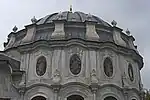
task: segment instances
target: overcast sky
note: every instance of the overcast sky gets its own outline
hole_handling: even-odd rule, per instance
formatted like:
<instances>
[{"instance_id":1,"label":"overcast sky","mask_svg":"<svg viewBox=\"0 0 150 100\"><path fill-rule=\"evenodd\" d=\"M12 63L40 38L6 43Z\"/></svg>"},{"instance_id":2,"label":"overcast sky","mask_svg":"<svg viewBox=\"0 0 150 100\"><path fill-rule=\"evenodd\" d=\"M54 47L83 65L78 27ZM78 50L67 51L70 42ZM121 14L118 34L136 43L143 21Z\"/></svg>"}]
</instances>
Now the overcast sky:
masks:
<instances>
[{"instance_id":1,"label":"overcast sky","mask_svg":"<svg viewBox=\"0 0 150 100\"><path fill-rule=\"evenodd\" d=\"M131 33L135 38L136 39L135 43L138 47L138 49L144 58L144 67L141 72L143 83L145 88L150 88L150 58L150 31L149 33L150 25L150 0L1 0L0 5L0 48L2 51L3 47L3 42L7 40L7 36L12 30L12 29L15 25L20 29L24 28L24 26L29 24L31 23L30 19L34 16L39 19L40 18L53 13L56 12L64 11L69 10L69 5L72 4L73 6L73 11L79 11L87 13L90 13L95 15L110 23L111 23L112 20L116 20L118 24L117 25L125 31L128 28L131 32Z\"/></svg>"}]
</instances>

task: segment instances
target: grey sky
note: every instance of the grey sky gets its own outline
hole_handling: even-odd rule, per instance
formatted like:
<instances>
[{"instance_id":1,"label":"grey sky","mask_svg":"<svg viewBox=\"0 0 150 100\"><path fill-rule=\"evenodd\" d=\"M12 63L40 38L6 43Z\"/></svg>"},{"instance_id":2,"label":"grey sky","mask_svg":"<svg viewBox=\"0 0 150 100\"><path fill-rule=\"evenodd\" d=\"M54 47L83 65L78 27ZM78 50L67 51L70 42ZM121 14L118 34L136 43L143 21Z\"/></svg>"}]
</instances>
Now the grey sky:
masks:
<instances>
[{"instance_id":1,"label":"grey sky","mask_svg":"<svg viewBox=\"0 0 150 100\"><path fill-rule=\"evenodd\" d=\"M0 7L1 17L0 15L1 20L0 27L0 48L2 51L3 47L3 42L7 40L7 35L11 32L13 27L16 25L19 29L19 30L23 28L25 24L26 25L27 25L31 23L30 19L34 16L36 16L36 18L40 18L52 13L55 12L65 11L69 9L69 6L72 1L73 7L73 11L81 11L86 13L90 13L98 16L104 20L110 23L111 23L112 20L116 20L118 23L118 27L123 28L125 31L128 27L131 32L131 33L136 39L135 45L136 43L138 47L138 49L144 58L144 67L142 70L142 78L144 85L144 87L149 88L150 88L150 82L149 78L150 68L150 63L149 59L150 55L150 38L149 40L150 35L149 31L150 27L149 25L150 21L150 0L1 0Z\"/></svg>"}]
</instances>

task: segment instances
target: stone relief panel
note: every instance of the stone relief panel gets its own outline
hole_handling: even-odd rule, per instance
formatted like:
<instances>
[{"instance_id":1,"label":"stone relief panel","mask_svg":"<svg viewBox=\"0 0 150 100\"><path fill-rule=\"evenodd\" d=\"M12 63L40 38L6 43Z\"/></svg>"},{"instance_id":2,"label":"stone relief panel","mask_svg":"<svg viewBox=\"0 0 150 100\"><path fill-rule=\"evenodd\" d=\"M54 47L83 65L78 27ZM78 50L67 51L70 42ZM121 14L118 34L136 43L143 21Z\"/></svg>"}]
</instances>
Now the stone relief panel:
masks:
<instances>
[{"instance_id":1,"label":"stone relief panel","mask_svg":"<svg viewBox=\"0 0 150 100\"><path fill-rule=\"evenodd\" d=\"M125 62L124 69L124 74L125 74L123 78L122 77L123 83L124 85L122 86L126 87L130 87L134 88L139 89L139 88L141 85L140 78L140 74L139 70L138 65L135 61L131 60L133 59L129 57L124 57L123 61Z\"/></svg>"},{"instance_id":2,"label":"stone relief panel","mask_svg":"<svg viewBox=\"0 0 150 100\"><path fill-rule=\"evenodd\" d=\"M111 77L113 74L113 67L112 60L108 57L106 58L105 59L103 65L105 74L109 77Z\"/></svg>"},{"instance_id":3,"label":"stone relief panel","mask_svg":"<svg viewBox=\"0 0 150 100\"><path fill-rule=\"evenodd\" d=\"M77 54L73 54L70 58L70 72L71 70L72 74L77 75L81 72L81 62L80 58Z\"/></svg>"},{"instance_id":4,"label":"stone relief panel","mask_svg":"<svg viewBox=\"0 0 150 100\"><path fill-rule=\"evenodd\" d=\"M40 81L41 77L43 79L48 79L50 78L52 74L52 70L51 63L52 62L51 55L52 52L51 51L46 49L47 48L40 48L39 46L39 48L32 52L30 54L28 58L29 62L28 60L28 64L25 65L28 65L29 63L29 67L27 67L28 73L27 72L28 76L28 79L26 79L30 82L32 81L30 80L35 81Z\"/></svg>"},{"instance_id":5,"label":"stone relief panel","mask_svg":"<svg viewBox=\"0 0 150 100\"><path fill-rule=\"evenodd\" d=\"M83 63L81 62L84 62L83 52L84 52L82 48L77 46L75 47L72 48L72 47L69 48L68 55L68 63L67 61L68 65L68 66L70 74L75 75L75 76L81 74L82 70Z\"/></svg>"},{"instance_id":6,"label":"stone relief panel","mask_svg":"<svg viewBox=\"0 0 150 100\"><path fill-rule=\"evenodd\" d=\"M104 50L101 52L102 54L101 53L102 57L103 57L101 62L102 62L101 66L102 68L103 74L104 72L104 76L107 80L107 78L113 78L113 76L114 76L117 69L118 64L117 63L117 59L116 55L113 51L109 50Z\"/></svg>"},{"instance_id":7,"label":"stone relief panel","mask_svg":"<svg viewBox=\"0 0 150 100\"><path fill-rule=\"evenodd\" d=\"M38 76L41 76L45 74L47 66L47 62L45 57L43 56L42 56L37 59L36 68L36 72Z\"/></svg>"}]
</instances>

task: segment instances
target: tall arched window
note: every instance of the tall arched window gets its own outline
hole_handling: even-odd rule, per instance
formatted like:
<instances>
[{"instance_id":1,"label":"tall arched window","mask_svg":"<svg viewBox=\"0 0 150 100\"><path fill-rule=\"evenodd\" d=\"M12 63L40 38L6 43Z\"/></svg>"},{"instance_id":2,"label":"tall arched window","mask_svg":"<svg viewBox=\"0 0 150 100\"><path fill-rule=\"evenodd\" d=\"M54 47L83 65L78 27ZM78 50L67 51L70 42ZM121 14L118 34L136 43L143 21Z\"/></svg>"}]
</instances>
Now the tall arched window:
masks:
<instances>
[{"instance_id":1,"label":"tall arched window","mask_svg":"<svg viewBox=\"0 0 150 100\"><path fill-rule=\"evenodd\" d=\"M131 64L129 64L128 67L128 74L131 81L135 80L134 79L134 77L133 68Z\"/></svg>"},{"instance_id":2,"label":"tall arched window","mask_svg":"<svg viewBox=\"0 0 150 100\"><path fill-rule=\"evenodd\" d=\"M108 56L107 58L105 58L103 65L104 67L104 71L107 76L110 77L113 75L113 65L111 60Z\"/></svg>"},{"instance_id":3,"label":"tall arched window","mask_svg":"<svg viewBox=\"0 0 150 100\"><path fill-rule=\"evenodd\" d=\"M112 96L109 96L104 99L105 100L118 100L116 98Z\"/></svg>"},{"instance_id":4,"label":"tall arched window","mask_svg":"<svg viewBox=\"0 0 150 100\"><path fill-rule=\"evenodd\" d=\"M70 71L75 75L79 74L81 71L81 62L80 57L76 54L75 54L71 56L70 61Z\"/></svg>"},{"instance_id":5,"label":"tall arched window","mask_svg":"<svg viewBox=\"0 0 150 100\"><path fill-rule=\"evenodd\" d=\"M36 68L36 72L38 76L41 76L45 74L47 65L46 58L43 56L42 56L37 59Z\"/></svg>"},{"instance_id":6,"label":"tall arched window","mask_svg":"<svg viewBox=\"0 0 150 100\"><path fill-rule=\"evenodd\" d=\"M67 100L83 100L85 99L81 96L79 95L72 95L68 97L67 96Z\"/></svg>"},{"instance_id":7,"label":"tall arched window","mask_svg":"<svg viewBox=\"0 0 150 100\"><path fill-rule=\"evenodd\" d=\"M46 100L46 98L42 96L37 96L31 99L32 100Z\"/></svg>"}]
</instances>

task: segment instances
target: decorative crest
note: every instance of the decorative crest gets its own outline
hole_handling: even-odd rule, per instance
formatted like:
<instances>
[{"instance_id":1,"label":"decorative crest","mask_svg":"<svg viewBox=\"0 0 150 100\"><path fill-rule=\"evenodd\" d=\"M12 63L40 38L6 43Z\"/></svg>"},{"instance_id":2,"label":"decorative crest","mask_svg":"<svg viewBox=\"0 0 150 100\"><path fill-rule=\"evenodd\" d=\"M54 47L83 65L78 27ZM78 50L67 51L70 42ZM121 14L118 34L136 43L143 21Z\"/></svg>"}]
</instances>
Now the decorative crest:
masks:
<instances>
[{"instance_id":1,"label":"decorative crest","mask_svg":"<svg viewBox=\"0 0 150 100\"><path fill-rule=\"evenodd\" d=\"M13 29L12 28L13 32L15 32L15 34L18 29L15 25Z\"/></svg>"}]
</instances>

